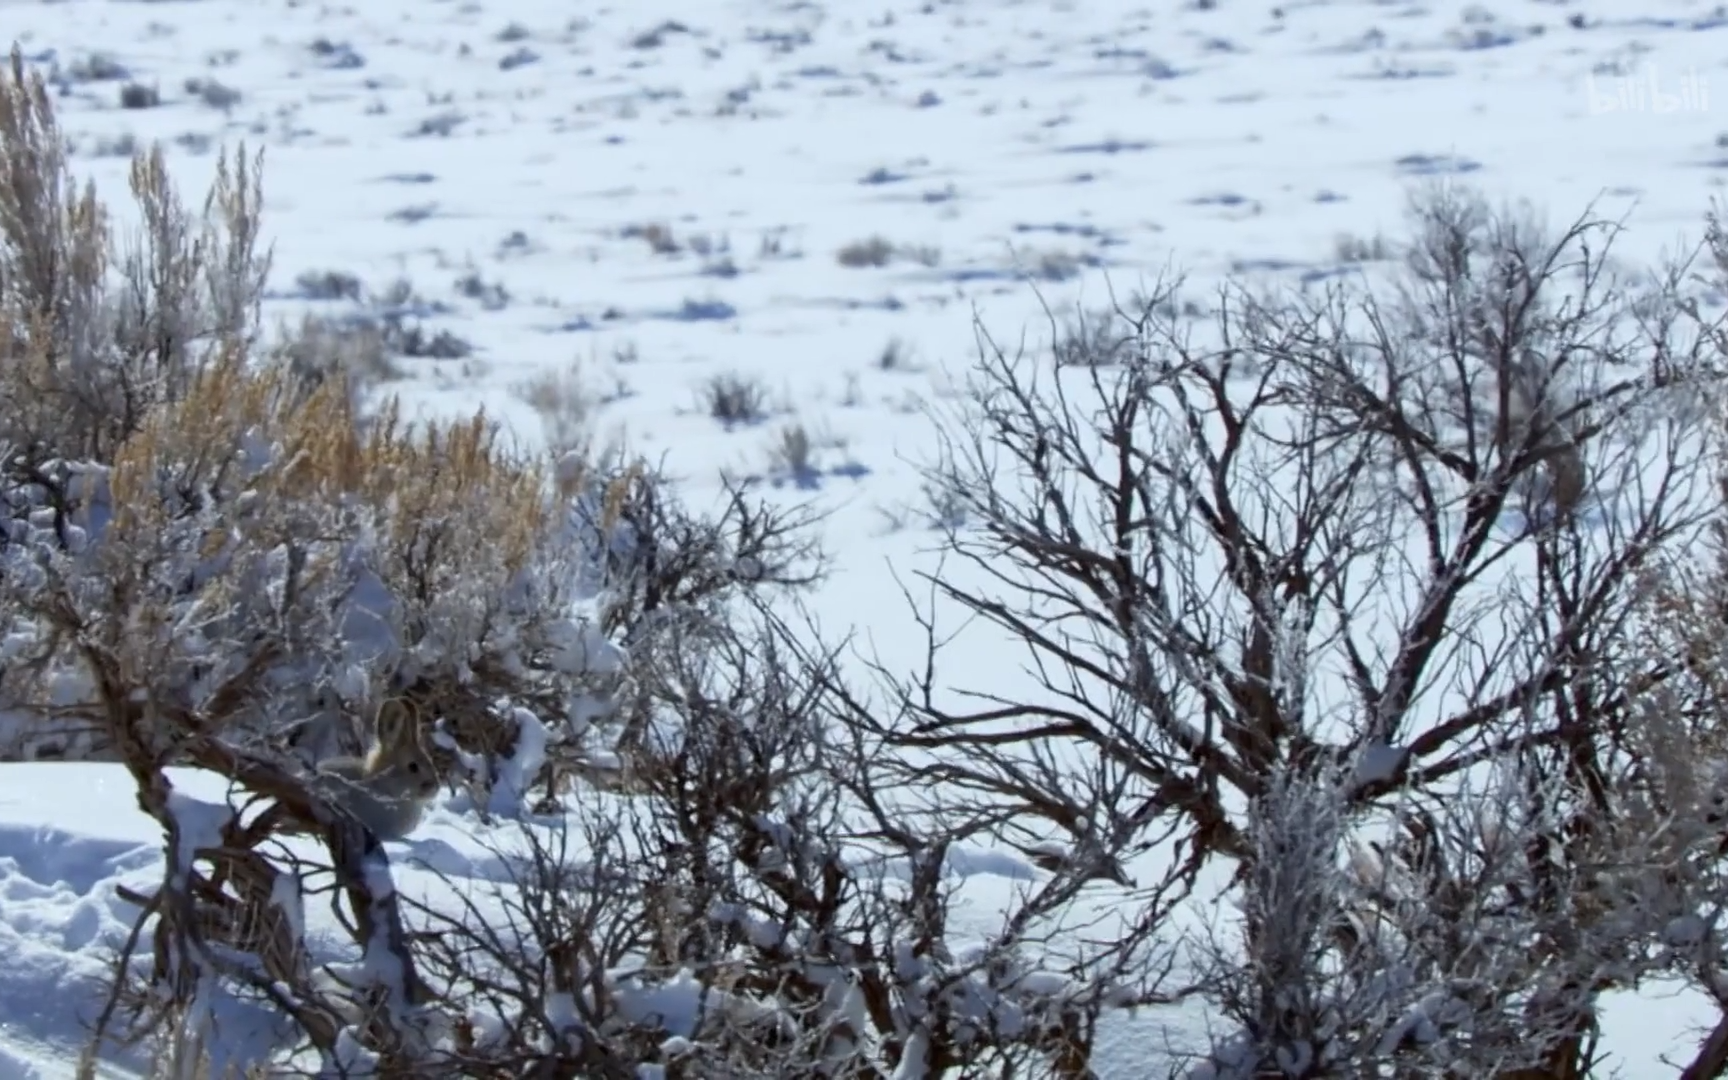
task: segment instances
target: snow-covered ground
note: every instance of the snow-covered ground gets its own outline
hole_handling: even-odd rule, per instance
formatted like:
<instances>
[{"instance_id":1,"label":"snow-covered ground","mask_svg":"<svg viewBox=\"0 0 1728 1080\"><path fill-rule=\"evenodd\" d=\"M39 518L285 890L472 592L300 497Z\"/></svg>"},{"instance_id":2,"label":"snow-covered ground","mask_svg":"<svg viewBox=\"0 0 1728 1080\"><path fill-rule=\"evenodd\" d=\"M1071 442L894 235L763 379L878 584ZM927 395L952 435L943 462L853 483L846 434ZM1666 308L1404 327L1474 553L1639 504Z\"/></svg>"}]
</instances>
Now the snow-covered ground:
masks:
<instances>
[{"instance_id":1,"label":"snow-covered ground","mask_svg":"<svg viewBox=\"0 0 1728 1080\"><path fill-rule=\"evenodd\" d=\"M223 142L266 148L266 234L276 245L271 315L292 316L311 303L297 282L337 272L376 290L405 278L442 328L472 344L469 356L401 361L407 378L390 386L416 408L447 415L483 405L531 443L543 429L515 388L580 359L600 426L664 461L699 507L726 475L774 478L773 447L789 423L814 436L816 473L782 490L821 503L839 568L817 604L826 625L866 629L889 660L909 616L887 572L913 564L931 537L919 527L916 465L932 448L922 402L939 396L974 354L974 311L1000 339L1049 336L1044 306L1096 308L1177 266L1202 281L1231 272L1310 280L1337 269L1348 248L1397 234L1410 185L1444 174L1570 218L1593 200L1606 216L1630 215L1621 255L1649 260L1694 238L1728 161L1728 12L1708 4L1660 0L1477 4L1332 0L813 2L638 0L606 6L500 1L370 0L345 6L282 0L0 2L0 45L15 37L29 64L59 72L59 115L84 171L122 206L128 148L161 139L183 191L202 192ZM68 1076L92 1002L85 989L130 921L113 885L155 875L161 840L118 768L50 764L0 767L0 1078ZM1682 1050L1690 1018L1679 1002L1619 1001L1608 1017L1610 1044L1630 1078L1673 1075L1657 1057ZM699 404L702 383L729 374L762 381L771 414L761 423L724 428ZM398 851L439 864L481 863L469 820L445 809ZM962 861L979 902L1031 870L1009 859ZM1118 1039L1106 1077L1148 1076L1159 1047ZM152 107L122 108L128 82L157 91Z\"/></svg>"}]
</instances>

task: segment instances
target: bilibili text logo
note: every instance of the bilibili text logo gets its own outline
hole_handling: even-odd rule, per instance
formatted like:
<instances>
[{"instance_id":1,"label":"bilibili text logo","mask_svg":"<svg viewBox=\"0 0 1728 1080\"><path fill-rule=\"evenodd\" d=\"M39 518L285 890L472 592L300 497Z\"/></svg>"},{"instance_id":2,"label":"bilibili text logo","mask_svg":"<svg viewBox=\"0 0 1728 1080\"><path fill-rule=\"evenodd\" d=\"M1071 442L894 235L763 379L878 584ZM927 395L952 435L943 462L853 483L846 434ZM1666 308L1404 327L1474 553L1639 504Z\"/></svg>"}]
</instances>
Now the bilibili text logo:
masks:
<instances>
[{"instance_id":1,"label":"bilibili text logo","mask_svg":"<svg viewBox=\"0 0 1728 1080\"><path fill-rule=\"evenodd\" d=\"M1664 77L1652 63L1634 74L1605 76L1596 74L1587 75L1587 89L1590 114L1702 112L1709 108L1708 82L1694 69L1688 69L1676 77Z\"/></svg>"}]
</instances>

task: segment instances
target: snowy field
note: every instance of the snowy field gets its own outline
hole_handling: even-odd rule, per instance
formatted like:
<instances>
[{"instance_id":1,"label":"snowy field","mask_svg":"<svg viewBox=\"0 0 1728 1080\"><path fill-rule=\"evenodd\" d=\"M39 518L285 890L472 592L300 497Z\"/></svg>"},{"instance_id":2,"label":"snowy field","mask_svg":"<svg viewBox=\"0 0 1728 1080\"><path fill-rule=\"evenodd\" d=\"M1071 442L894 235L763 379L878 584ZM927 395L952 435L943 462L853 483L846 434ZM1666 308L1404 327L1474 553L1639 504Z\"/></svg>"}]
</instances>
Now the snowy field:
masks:
<instances>
[{"instance_id":1,"label":"snowy field","mask_svg":"<svg viewBox=\"0 0 1728 1080\"><path fill-rule=\"evenodd\" d=\"M546 434L517 388L580 360L599 429L666 463L695 507L718 495L723 477L760 477L764 490L822 505L838 569L817 603L826 626L860 628L895 663L910 622L889 570L916 566L931 539L920 515L916 465L933 451L923 403L941 399L975 354L974 314L1001 340L1049 338L1051 310L1096 309L1178 267L1199 284L1229 274L1318 282L1398 231L1412 184L1453 175L1497 197L1532 199L1561 221L1590 204L1631 224L1620 254L1646 260L1696 239L1728 163L1728 11L1674 0L1480 4L1328 0L829 2L646 0L611 5L375 0L346 6L278 0L0 2L0 35L60 86L57 108L81 170L122 207L128 152L160 139L183 192L203 192L222 143L265 148L265 237L275 244L270 316L344 309L344 280L375 293L406 280L428 331L450 334L386 385L422 414L455 415L483 405L529 444ZM0 766L0 1080L69 1077L92 1001L86 991L132 918L113 886L157 878L161 838L118 766ZM1693 1044L1683 1001L1618 1001L1608 1017L1609 1045L1632 1080L1675 1074L1658 1059ZM397 852L411 890L414 859L484 878L471 820L447 805ZM701 404L704 382L733 374L765 387L765 418L725 428ZM1105 1080L1155 1075L1164 1036L1142 1025L1114 1035ZM1034 872L1022 859L982 854L957 865L975 906ZM781 431L796 423L813 437L812 471L788 477L775 464ZM1202 1018L1170 1017L1173 1041L1192 1043Z\"/></svg>"}]
</instances>

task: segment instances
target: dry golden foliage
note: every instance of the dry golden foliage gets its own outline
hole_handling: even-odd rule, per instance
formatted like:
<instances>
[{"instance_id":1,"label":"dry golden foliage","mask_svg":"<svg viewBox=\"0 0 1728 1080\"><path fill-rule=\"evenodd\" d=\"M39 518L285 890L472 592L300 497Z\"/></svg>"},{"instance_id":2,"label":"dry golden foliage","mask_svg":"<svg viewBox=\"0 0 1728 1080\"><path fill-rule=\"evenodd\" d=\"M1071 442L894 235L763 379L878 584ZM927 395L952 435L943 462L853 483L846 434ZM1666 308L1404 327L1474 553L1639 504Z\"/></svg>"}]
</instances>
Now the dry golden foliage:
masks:
<instances>
[{"instance_id":1,"label":"dry golden foliage","mask_svg":"<svg viewBox=\"0 0 1728 1080\"><path fill-rule=\"evenodd\" d=\"M604 490L603 508L600 523L602 530L609 530L619 520L623 510L632 496L651 480L646 464L640 459L635 459L608 482Z\"/></svg>"},{"instance_id":2,"label":"dry golden foliage","mask_svg":"<svg viewBox=\"0 0 1728 1080\"><path fill-rule=\"evenodd\" d=\"M448 426L428 425L421 431L402 423L394 398L373 422L352 476L355 491L376 506L391 505L394 513L393 536L409 535L427 521L453 525L467 515L466 524L474 529L473 543L491 544L511 573L521 569L538 543L555 527L556 506L546 498L547 478L541 465L505 451L498 443L495 426L483 413Z\"/></svg>"},{"instance_id":3,"label":"dry golden foliage","mask_svg":"<svg viewBox=\"0 0 1728 1080\"><path fill-rule=\"evenodd\" d=\"M113 527L125 532L159 527L178 510L168 496L186 490L333 507L356 503L382 514L383 533L395 539L414 537L433 526L446 531L449 555L484 546L511 572L519 571L556 523L557 506L548 496L548 478L541 464L506 451L485 414L450 423L407 424L393 397L362 431L346 391L333 381L306 393L286 362L251 363L236 342L195 374L183 397L150 414L115 455L111 484L116 511ZM272 460L253 462L247 456L262 450Z\"/></svg>"}]
</instances>

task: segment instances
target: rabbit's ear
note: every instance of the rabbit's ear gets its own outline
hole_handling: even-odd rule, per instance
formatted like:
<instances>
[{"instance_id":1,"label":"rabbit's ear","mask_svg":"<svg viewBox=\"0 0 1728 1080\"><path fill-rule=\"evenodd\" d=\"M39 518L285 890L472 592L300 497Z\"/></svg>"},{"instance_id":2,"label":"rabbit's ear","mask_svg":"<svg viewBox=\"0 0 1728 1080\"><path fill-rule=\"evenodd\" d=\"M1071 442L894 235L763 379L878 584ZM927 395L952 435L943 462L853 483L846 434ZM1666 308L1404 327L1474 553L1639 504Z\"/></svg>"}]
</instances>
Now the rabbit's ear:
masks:
<instances>
[{"instance_id":1,"label":"rabbit's ear","mask_svg":"<svg viewBox=\"0 0 1728 1080\"><path fill-rule=\"evenodd\" d=\"M381 703L378 710L376 722L377 741L380 746L390 748L415 745L419 739L417 717L411 705L401 698L390 698Z\"/></svg>"}]
</instances>

